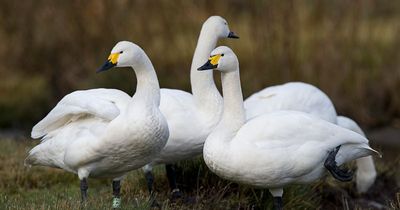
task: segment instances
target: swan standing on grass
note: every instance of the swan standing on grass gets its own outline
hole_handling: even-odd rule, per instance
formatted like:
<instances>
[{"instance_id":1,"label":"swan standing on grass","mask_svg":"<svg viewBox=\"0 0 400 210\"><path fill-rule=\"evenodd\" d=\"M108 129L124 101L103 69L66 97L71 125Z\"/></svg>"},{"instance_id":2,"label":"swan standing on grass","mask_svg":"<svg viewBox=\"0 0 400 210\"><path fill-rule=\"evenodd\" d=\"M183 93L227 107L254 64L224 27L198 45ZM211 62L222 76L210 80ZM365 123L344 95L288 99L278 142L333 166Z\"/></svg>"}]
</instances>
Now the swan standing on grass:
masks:
<instances>
[{"instance_id":1,"label":"swan standing on grass","mask_svg":"<svg viewBox=\"0 0 400 210\"><path fill-rule=\"evenodd\" d=\"M213 172L222 177L229 180L250 185L255 187L268 188L274 198L274 208L279 209L283 208L282 196L284 187L290 184L304 184L312 182L323 176L327 169L335 178L345 182L351 178L350 174L339 167L342 163L373 154L377 152L369 147L367 139L359 134L303 112L293 111L279 111L255 117L246 122L246 119L240 82L238 59L231 49L223 46L213 50L208 62L198 69L201 70L213 69L221 71L221 76L223 92L223 114L221 120L213 131L208 137L204 145L203 156L206 164Z\"/></svg>"},{"instance_id":2,"label":"swan standing on grass","mask_svg":"<svg viewBox=\"0 0 400 210\"><path fill-rule=\"evenodd\" d=\"M167 120L170 131L170 136L166 145L153 161L143 168L151 196L154 177L151 172L154 165L162 164L166 164L166 171L172 193L172 200L181 197L181 193L176 184L176 176L173 164L181 160L192 158L202 153L203 145L206 138L219 121L222 113L222 98L214 82L212 72L201 72L197 71L197 67L203 64L208 58L210 53L216 46L218 39L225 38L239 38L234 33L230 31L226 20L218 16L210 16L204 23L202 27L192 61L190 78L192 90L192 94L187 92L175 89L161 89L161 100L160 109Z\"/></svg>"},{"instance_id":3,"label":"swan standing on grass","mask_svg":"<svg viewBox=\"0 0 400 210\"><path fill-rule=\"evenodd\" d=\"M247 119L250 119L256 116L280 110L292 110L304 112L351 130L365 136L365 135L357 124L352 120L348 118L337 116L335 108L328 96L319 89L312 85L300 82L290 82L282 85L271 86L253 94L244 101L244 105ZM375 180L376 176L376 172L373 159L371 156L362 158L356 160L357 168L356 181L357 191L360 193L364 193L371 187Z\"/></svg>"},{"instance_id":4,"label":"swan standing on grass","mask_svg":"<svg viewBox=\"0 0 400 210\"><path fill-rule=\"evenodd\" d=\"M98 71L104 71L114 67L132 67L137 77L137 85L136 92L132 98L121 91L113 89L98 89L79 91L66 95L46 117L32 128L32 138L42 138L42 142L31 150L26 160L26 164L46 166L60 168L70 172L78 174L81 184L81 193L83 202L87 199L88 177L108 177L113 178L113 207L117 209L120 205L120 181L126 172L139 168L150 162L155 155L159 153L166 143L169 135L167 123L159 109L160 99L160 89L156 74L151 62L145 53L139 46L127 41L120 41L112 50L108 60Z\"/></svg>"}]
</instances>

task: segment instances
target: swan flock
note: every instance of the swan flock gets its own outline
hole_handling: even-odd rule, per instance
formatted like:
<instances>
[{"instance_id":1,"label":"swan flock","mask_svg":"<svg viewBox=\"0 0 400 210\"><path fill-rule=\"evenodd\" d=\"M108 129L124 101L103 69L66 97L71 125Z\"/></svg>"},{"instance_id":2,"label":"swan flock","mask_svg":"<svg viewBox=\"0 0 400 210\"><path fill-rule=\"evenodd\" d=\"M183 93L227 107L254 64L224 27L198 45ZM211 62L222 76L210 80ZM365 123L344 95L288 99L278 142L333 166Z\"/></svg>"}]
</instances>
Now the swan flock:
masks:
<instances>
[{"instance_id":1,"label":"swan flock","mask_svg":"<svg viewBox=\"0 0 400 210\"><path fill-rule=\"evenodd\" d=\"M102 88L76 91L67 95L39 122L32 129L31 136L36 139L41 138L40 143L29 151L25 164L59 168L78 175L80 181L81 199L83 204L87 200L88 178L112 178L113 197L112 208L120 208L121 204L120 187L124 176L130 171L141 168L145 176L152 206L157 204L154 197L152 167L161 164L165 165L172 201L183 196L176 183L175 162L192 158L202 154L206 164L212 172L225 179L259 188L268 188L274 199L274 209L283 209L283 188L291 184L307 184L315 181L328 174L341 181L351 181L354 173L340 166L355 159L357 164L356 181L357 190L361 193L366 192L375 181L376 172L372 156L380 154L369 147L367 138L356 122L349 118L337 115L334 105L327 95L315 86L300 82L292 82L266 88L243 100L239 71L239 60L233 50L225 46L217 47L217 40L227 38L240 38L230 30L226 20L218 16L212 16L203 23L193 57L190 71L191 93L175 89L160 89L155 69L142 48L132 42L120 41L113 47L107 60L96 72L102 72L118 67L132 67L137 79L136 92L132 97L120 90ZM221 72L222 96L215 84L212 70Z\"/></svg>"}]
</instances>

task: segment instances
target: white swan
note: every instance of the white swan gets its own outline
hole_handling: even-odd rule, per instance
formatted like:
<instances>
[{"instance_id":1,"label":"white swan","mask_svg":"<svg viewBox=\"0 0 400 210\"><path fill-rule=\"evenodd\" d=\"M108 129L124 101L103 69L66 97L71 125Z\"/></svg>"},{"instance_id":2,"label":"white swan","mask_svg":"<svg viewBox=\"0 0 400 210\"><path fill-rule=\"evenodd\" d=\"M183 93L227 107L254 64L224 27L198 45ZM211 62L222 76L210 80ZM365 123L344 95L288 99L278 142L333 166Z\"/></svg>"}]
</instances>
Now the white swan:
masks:
<instances>
[{"instance_id":1,"label":"white swan","mask_svg":"<svg viewBox=\"0 0 400 210\"><path fill-rule=\"evenodd\" d=\"M247 119L260 115L280 110L292 110L305 112L343 127L354 131L362 135L364 135L358 125L350 119L346 120L337 116L335 108L329 97L315 86L301 82L290 82L282 85L271 86L253 94L244 101L244 106L246 110ZM366 157L356 161L357 167L357 174L356 179L357 189L359 193L363 193L367 191L375 181L376 175L376 171L372 157ZM351 120L353 122L351 123L347 121Z\"/></svg>"},{"instance_id":2,"label":"white swan","mask_svg":"<svg viewBox=\"0 0 400 210\"><path fill-rule=\"evenodd\" d=\"M26 160L26 164L46 166L60 168L70 172L78 174L81 184L82 199L86 201L87 177L109 177L114 178L113 182L114 198L113 203L114 207L118 207L120 202L119 190L121 177L127 172L141 167L150 162L155 155L159 153L166 143L169 133L166 120L159 110L160 92L157 76L151 62L145 53L139 46L127 41L120 41L112 50L108 60L99 71L103 71L114 67L133 67L137 77L137 87L134 96L130 97L122 91L110 89L97 89L74 92L65 96L47 116L32 128L32 138L42 138L42 142L31 150Z\"/></svg>"},{"instance_id":3,"label":"white swan","mask_svg":"<svg viewBox=\"0 0 400 210\"><path fill-rule=\"evenodd\" d=\"M144 168L150 194L152 192L153 176L151 172L153 166L159 164L166 164L166 170L172 192L172 198L180 197L182 195L176 185L174 167L170 165L178 161L194 157L202 153L203 145L206 138L218 122L222 113L222 97L215 85L212 72L201 72L197 71L197 67L207 61L209 54L216 46L218 39L225 38L238 38L234 33L230 31L226 20L218 16L212 16L205 21L202 27L192 61L190 78L192 90L192 94L187 92L175 89L161 89L161 100L160 109L166 118L170 131L170 136L166 145L153 161Z\"/></svg>"},{"instance_id":4,"label":"white swan","mask_svg":"<svg viewBox=\"0 0 400 210\"><path fill-rule=\"evenodd\" d=\"M219 47L212 51L209 61L198 70L215 69L221 71L224 106L222 119L211 134L207 138L204 146L203 155L205 162L210 169L218 175L229 180L250 185L255 187L268 188L274 197L274 204L276 208L282 208L282 201L283 187L289 184L305 184L316 180L324 175L327 168L335 178L344 179L348 178L348 174L337 167L348 161L373 154L377 152L369 147L367 139L359 134L303 112L293 111L279 111L255 117L246 122L246 119L240 83L239 64L236 56L229 47Z\"/></svg>"}]
</instances>

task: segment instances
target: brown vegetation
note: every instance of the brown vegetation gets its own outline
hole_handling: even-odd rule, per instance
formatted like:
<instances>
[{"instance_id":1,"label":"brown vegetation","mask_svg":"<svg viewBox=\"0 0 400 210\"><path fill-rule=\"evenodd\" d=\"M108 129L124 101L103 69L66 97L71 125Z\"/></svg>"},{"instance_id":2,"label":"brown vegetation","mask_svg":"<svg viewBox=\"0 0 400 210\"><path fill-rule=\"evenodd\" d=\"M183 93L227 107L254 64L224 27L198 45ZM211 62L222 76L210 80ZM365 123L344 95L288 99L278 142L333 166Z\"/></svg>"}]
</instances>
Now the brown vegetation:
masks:
<instances>
[{"instance_id":1,"label":"brown vegetation","mask_svg":"<svg viewBox=\"0 0 400 210\"><path fill-rule=\"evenodd\" d=\"M370 127L391 124L400 118L400 63L400 3L396 1L343 1L280 1L276 0L262 1L225 1L219 0L181 1L144 1L106 1L90 0L52 1L48 0L28 1L2 1L0 9L0 78L0 128L29 128L49 111L60 98L73 90L100 87L118 88L133 94L135 85L132 72L121 70L97 76L94 70L103 63L113 45L119 40L131 40L144 48L154 63L162 86L190 90L189 73L191 59L202 22L210 15L221 15L228 20L231 29L240 35L240 39L220 42L232 47L240 58L243 89L246 96L264 87L296 80L311 83L319 87L331 97L340 113L353 117L365 127Z\"/></svg>"}]
</instances>

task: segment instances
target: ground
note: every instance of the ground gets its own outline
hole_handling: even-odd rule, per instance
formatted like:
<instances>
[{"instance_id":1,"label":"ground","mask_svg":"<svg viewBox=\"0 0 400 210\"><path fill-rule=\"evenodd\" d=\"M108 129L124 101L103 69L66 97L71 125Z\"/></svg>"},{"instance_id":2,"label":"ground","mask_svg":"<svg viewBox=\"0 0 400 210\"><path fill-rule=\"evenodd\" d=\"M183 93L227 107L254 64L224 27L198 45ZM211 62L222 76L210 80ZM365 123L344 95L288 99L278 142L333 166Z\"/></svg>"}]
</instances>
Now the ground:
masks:
<instances>
[{"instance_id":1,"label":"ground","mask_svg":"<svg viewBox=\"0 0 400 210\"><path fill-rule=\"evenodd\" d=\"M80 198L79 181L76 175L57 169L38 167L29 168L24 166L23 161L30 149L38 142L24 139L17 140L3 139L0 143L0 209L81 209ZM272 205L270 194L265 190L254 189L222 180L209 171L203 162L199 159L179 163L178 182L185 195L184 199L174 203L170 203L168 185L164 168L160 166L155 168L155 187L157 194L157 199L164 209L253 209L251 208L270 209ZM340 183L329 176L325 179L311 185L291 186L285 189L284 200L286 209L400 209L400 196L399 179L400 153L387 159L375 158L379 174L376 182L369 192L363 195L356 194L354 183ZM149 209L147 191L144 176L141 170L130 172L127 178L122 184L122 209ZM85 209L111 209L111 180L103 180L89 179L89 201Z\"/></svg>"}]
</instances>

